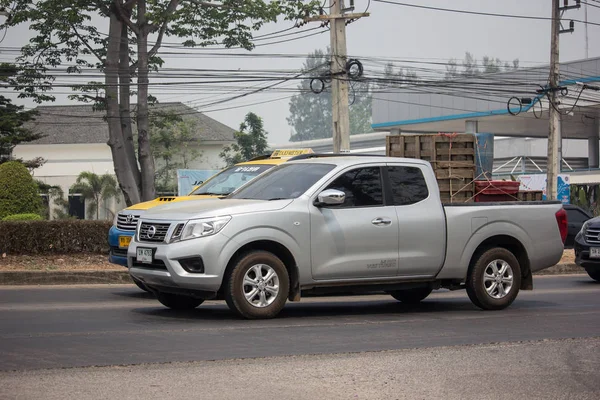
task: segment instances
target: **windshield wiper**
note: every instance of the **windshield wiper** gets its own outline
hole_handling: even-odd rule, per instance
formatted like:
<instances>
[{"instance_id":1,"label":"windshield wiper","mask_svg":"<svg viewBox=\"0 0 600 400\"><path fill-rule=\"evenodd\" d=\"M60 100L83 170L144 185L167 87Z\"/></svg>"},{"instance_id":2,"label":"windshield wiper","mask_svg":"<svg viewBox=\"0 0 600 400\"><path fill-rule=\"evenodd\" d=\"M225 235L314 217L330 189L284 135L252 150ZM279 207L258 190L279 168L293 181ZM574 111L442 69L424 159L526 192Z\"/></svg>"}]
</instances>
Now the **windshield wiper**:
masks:
<instances>
[{"instance_id":1,"label":"windshield wiper","mask_svg":"<svg viewBox=\"0 0 600 400\"><path fill-rule=\"evenodd\" d=\"M203 193L197 193L193 195L200 195L217 196L224 196L228 195L228 193L222 194L224 193L218 193L207 192Z\"/></svg>"},{"instance_id":2,"label":"windshield wiper","mask_svg":"<svg viewBox=\"0 0 600 400\"><path fill-rule=\"evenodd\" d=\"M277 198L273 198L267 199L267 201L282 200L287 199L289 198L283 197L275 197Z\"/></svg>"}]
</instances>

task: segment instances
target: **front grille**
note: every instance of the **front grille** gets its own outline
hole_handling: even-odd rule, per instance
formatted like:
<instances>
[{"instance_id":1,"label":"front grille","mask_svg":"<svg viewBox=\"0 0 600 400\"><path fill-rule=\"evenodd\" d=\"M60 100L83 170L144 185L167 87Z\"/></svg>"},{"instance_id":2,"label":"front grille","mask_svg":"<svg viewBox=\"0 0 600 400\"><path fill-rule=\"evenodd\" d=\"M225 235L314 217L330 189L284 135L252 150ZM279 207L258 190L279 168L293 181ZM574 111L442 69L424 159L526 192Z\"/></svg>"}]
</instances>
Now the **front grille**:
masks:
<instances>
[{"instance_id":1,"label":"front grille","mask_svg":"<svg viewBox=\"0 0 600 400\"><path fill-rule=\"evenodd\" d=\"M117 228L124 231L132 231L132 232L136 230L137 225L140 215L124 214L119 213L117 219Z\"/></svg>"},{"instance_id":2,"label":"front grille","mask_svg":"<svg viewBox=\"0 0 600 400\"><path fill-rule=\"evenodd\" d=\"M594 244L600 244L600 228L588 228L585 232L585 239L587 243Z\"/></svg>"},{"instance_id":3,"label":"front grille","mask_svg":"<svg viewBox=\"0 0 600 400\"><path fill-rule=\"evenodd\" d=\"M140 241L151 242L163 242L165 239L168 231L170 227L170 223L152 223L142 222L140 226L139 237Z\"/></svg>"},{"instance_id":4,"label":"front grille","mask_svg":"<svg viewBox=\"0 0 600 400\"><path fill-rule=\"evenodd\" d=\"M151 263L140 263L136 261L133 261L132 266L135 268L143 268L157 270L162 270L166 271L167 269L165 263L161 260L156 259Z\"/></svg>"}]
</instances>

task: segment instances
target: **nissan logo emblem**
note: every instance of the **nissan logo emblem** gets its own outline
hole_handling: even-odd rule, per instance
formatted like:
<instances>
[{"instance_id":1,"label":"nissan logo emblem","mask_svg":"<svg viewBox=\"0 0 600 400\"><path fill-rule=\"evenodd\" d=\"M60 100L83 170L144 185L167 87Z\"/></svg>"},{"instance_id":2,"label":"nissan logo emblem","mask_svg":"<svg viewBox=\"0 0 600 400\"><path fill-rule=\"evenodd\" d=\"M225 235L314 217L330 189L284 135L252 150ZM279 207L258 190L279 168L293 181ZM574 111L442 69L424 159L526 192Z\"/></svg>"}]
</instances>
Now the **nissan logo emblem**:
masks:
<instances>
[{"instance_id":1,"label":"nissan logo emblem","mask_svg":"<svg viewBox=\"0 0 600 400\"><path fill-rule=\"evenodd\" d=\"M155 236L156 232L156 227L154 226L150 226L147 231L147 234L148 238L152 239Z\"/></svg>"}]
</instances>

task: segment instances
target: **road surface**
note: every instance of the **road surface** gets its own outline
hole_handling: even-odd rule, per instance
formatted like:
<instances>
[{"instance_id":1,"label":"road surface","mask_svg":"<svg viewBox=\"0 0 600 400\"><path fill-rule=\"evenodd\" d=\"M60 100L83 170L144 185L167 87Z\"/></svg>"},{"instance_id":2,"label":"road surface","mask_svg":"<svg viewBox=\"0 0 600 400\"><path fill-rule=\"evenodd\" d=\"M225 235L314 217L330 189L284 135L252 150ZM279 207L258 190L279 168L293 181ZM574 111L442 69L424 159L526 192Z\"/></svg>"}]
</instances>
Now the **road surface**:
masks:
<instances>
[{"instance_id":1,"label":"road surface","mask_svg":"<svg viewBox=\"0 0 600 400\"><path fill-rule=\"evenodd\" d=\"M277 319L262 321L247 321L235 317L222 302L206 302L194 311L178 312L166 309L150 296L133 286L0 287L0 393L27 398L64 396L69 387L70 397L87 398L110 388L105 382L127 382L134 377L139 385L114 389L121 398L134 398L142 393L150 396L167 393L175 397L186 397L180 386L165 385L169 376L177 382L177 376L205 376L200 381L191 378L190 385L200 385L215 398L260 398L284 394L282 385L295 392L301 376L307 379L306 393L300 392L288 398L348 398L347 393L355 393L362 398L402 398L450 396L480 398L521 397L534 383L540 387L527 398L551 394L555 398L563 398L557 388L573 398L600 398L600 286L584 275L534 277L534 291L523 291L509 309L493 312L479 310L472 305L464 291L434 293L419 306L406 306L385 295L317 298L306 298L300 303L289 303ZM259 392L236 390L233 376L260 382L268 377L256 374L265 369L280 380ZM477 376L477 383L460 390L475 390L471 394L450 388L448 378ZM440 379L432 390L414 391L416 382L422 386L436 378ZM205 378L216 375L224 378L212 380L208 391ZM485 382L496 390L484 395ZM150 376L160 376L153 387ZM365 385L364 379L377 386Z\"/></svg>"}]
</instances>

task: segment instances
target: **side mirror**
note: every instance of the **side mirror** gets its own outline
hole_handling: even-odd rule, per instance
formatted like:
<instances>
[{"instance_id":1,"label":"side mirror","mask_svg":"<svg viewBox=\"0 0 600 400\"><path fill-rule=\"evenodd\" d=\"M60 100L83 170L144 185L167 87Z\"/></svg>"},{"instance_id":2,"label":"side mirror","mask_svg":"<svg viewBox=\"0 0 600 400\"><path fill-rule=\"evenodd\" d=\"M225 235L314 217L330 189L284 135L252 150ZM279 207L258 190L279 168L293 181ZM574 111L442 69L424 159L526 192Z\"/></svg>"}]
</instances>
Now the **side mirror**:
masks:
<instances>
[{"instance_id":1,"label":"side mirror","mask_svg":"<svg viewBox=\"0 0 600 400\"><path fill-rule=\"evenodd\" d=\"M329 205L339 205L344 203L345 199L345 193L341 191L334 189L327 189L318 194L316 206Z\"/></svg>"}]
</instances>

